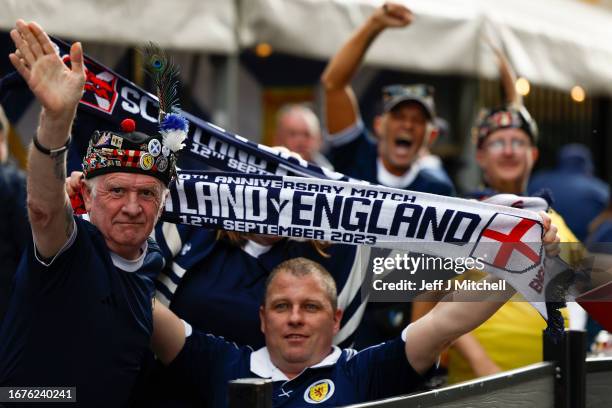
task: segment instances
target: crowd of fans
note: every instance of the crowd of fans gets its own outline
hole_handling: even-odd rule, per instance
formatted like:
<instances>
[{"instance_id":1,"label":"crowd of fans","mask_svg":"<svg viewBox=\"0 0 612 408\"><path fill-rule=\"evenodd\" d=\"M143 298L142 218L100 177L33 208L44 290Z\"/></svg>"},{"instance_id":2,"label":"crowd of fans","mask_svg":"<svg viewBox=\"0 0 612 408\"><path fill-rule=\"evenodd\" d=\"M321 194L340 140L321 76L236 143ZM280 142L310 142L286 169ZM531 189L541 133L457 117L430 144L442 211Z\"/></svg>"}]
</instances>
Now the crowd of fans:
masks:
<instances>
[{"instance_id":1,"label":"crowd of fans","mask_svg":"<svg viewBox=\"0 0 612 408\"><path fill-rule=\"evenodd\" d=\"M344 405L416 391L435 370L439 353L448 353L443 362L451 383L508 370L542 360L542 332L546 324L535 309L510 288L503 294L510 302L491 301L472 304L458 302L368 303L352 288L362 247L216 230L157 222L172 176L174 161L166 169L141 167L136 171L117 164L100 164L100 157L118 146L144 155L157 145L166 147L166 139L124 127L121 132L110 129L112 140L94 132L84 163L84 172L66 178L65 149L85 81L81 43L72 45L69 68L56 55L45 32L36 24L19 20L11 34L16 50L9 58L43 107L38 131L30 150L26 200L26 176L7 160L8 121L0 108L0 204L2 221L0 232L0 386L76 386L81 406L155 406L166 407L225 406L227 380L257 376L274 380L273 406L301 406L310 402ZM383 30L410 27L415 17L404 5L389 2L375 10L334 55L320 77L324 95L324 126L306 105L288 105L279 110L274 141L311 162L361 180L390 187L454 197L457 191L439 159L429 152L439 132L434 89L427 84L394 84L381 89L381 108L369 131L350 84L369 48ZM514 72L502 53L496 49L505 98L502 105L485 108L474 122L475 161L482 171L482 184L464 198L480 200L502 192L525 196L545 194L552 206L545 218L545 243L574 243L561 248L561 257L570 264L579 264L588 252L579 242L605 242L610 229L609 186L594 177L591 155L583 146L567 146L560 150L558 169L531 177L538 155L538 127L514 90ZM66 191L82 190L89 221L73 216ZM480 271L468 271L461 278L496 280ZM581 311L574 307L564 317L580 320Z\"/></svg>"}]
</instances>

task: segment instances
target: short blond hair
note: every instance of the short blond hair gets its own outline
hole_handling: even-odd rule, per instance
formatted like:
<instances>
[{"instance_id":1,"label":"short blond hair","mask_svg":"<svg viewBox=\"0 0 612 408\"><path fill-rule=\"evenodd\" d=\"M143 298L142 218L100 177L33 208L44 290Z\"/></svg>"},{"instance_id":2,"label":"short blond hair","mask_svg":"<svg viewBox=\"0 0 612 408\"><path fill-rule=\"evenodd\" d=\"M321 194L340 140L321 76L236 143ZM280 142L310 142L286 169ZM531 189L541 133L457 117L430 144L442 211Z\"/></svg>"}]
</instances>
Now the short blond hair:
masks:
<instances>
[{"instance_id":1,"label":"short blond hair","mask_svg":"<svg viewBox=\"0 0 612 408\"><path fill-rule=\"evenodd\" d=\"M262 302L264 306L269 295L269 287L274 278L281 273L287 273L300 278L312 275L316 276L320 281L333 310L336 311L338 307L337 292L337 287L334 278L327 269L320 264L312 260L302 257L288 259L278 265L271 271L266 280L265 287L264 298Z\"/></svg>"}]
</instances>

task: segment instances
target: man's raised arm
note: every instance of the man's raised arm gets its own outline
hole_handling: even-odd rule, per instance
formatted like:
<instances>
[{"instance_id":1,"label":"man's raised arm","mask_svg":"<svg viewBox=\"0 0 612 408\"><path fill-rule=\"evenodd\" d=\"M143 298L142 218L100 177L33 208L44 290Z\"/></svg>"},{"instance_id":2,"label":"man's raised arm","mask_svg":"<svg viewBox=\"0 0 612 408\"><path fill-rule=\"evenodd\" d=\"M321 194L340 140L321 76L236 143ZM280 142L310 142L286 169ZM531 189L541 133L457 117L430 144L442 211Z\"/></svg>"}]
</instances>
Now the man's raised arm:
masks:
<instances>
[{"instance_id":1,"label":"man's raised arm","mask_svg":"<svg viewBox=\"0 0 612 408\"><path fill-rule=\"evenodd\" d=\"M409 25L412 21L412 14L409 9L400 4L390 2L376 9L363 25L358 29L329 62L321 78L325 93L325 103L326 127L329 134L337 133L355 124L358 119L359 111L358 105L350 83L363 59L364 55L375 38L385 29L389 27L403 27Z\"/></svg>"},{"instance_id":2,"label":"man's raised arm","mask_svg":"<svg viewBox=\"0 0 612 408\"><path fill-rule=\"evenodd\" d=\"M504 102L508 105L520 106L523 105L522 96L516 91L516 83L517 79L516 74L513 68L505 54L501 49L494 45L490 45L496 55L501 84L502 84L503 98Z\"/></svg>"},{"instance_id":3,"label":"man's raised arm","mask_svg":"<svg viewBox=\"0 0 612 408\"><path fill-rule=\"evenodd\" d=\"M441 301L427 314L412 324L407 333L405 350L408 361L417 372L423 373L435 363L440 353L454 341L464 334L473 330L492 316L516 291L510 286L504 291L497 291L488 294L488 298L483 298L484 292L476 293L457 291L449 294ZM542 240L546 250L547 256L555 256L559 254L557 228L551 224L550 218L543 212L539 213L543 219L545 233ZM496 277L488 276L484 279L492 284L500 280Z\"/></svg>"},{"instance_id":4,"label":"man's raised arm","mask_svg":"<svg viewBox=\"0 0 612 408\"><path fill-rule=\"evenodd\" d=\"M38 253L47 259L56 255L71 235L74 224L71 207L64 189L66 174L66 146L68 142L72 124L85 82L85 73L81 43L74 43L70 50L71 68L67 67L56 52L47 34L34 22L27 23L19 19L10 34L17 50L9 55L9 59L26 82L42 106L38 130L29 152L28 162L27 199L30 221Z\"/></svg>"}]
</instances>

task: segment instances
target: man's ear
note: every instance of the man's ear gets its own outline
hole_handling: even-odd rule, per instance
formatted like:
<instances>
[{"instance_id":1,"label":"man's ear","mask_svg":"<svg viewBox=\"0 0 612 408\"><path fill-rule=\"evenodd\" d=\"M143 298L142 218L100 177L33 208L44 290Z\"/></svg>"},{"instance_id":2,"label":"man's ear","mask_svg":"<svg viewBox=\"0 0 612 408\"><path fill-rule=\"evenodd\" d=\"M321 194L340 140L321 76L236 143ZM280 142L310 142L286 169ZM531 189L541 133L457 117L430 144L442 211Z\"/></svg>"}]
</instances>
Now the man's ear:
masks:
<instances>
[{"instance_id":1,"label":"man's ear","mask_svg":"<svg viewBox=\"0 0 612 408\"><path fill-rule=\"evenodd\" d=\"M438 127L432 124L428 130L428 137L426 140L426 145L427 147L431 147L436 141L440 133Z\"/></svg>"},{"instance_id":2,"label":"man's ear","mask_svg":"<svg viewBox=\"0 0 612 408\"><path fill-rule=\"evenodd\" d=\"M334 314L334 335L337 334L340 328L340 324L342 319L343 313L344 312L340 309L337 309Z\"/></svg>"},{"instance_id":3,"label":"man's ear","mask_svg":"<svg viewBox=\"0 0 612 408\"><path fill-rule=\"evenodd\" d=\"M539 158L539 151L538 147L534 146L531 149L531 151L533 163L537 162L538 158Z\"/></svg>"},{"instance_id":4,"label":"man's ear","mask_svg":"<svg viewBox=\"0 0 612 408\"><path fill-rule=\"evenodd\" d=\"M160 205L157 216L158 221L165 207L165 203L168 197L170 192L169 189L164 186L162 186L162 193Z\"/></svg>"},{"instance_id":5,"label":"man's ear","mask_svg":"<svg viewBox=\"0 0 612 408\"><path fill-rule=\"evenodd\" d=\"M8 135L8 129L7 129L0 131L0 163L2 163L6 161L8 157L8 145L7 141Z\"/></svg>"},{"instance_id":6,"label":"man's ear","mask_svg":"<svg viewBox=\"0 0 612 408\"><path fill-rule=\"evenodd\" d=\"M81 193L85 207L86 211L90 212L93 200L93 193L88 185L82 180L81 181Z\"/></svg>"},{"instance_id":7,"label":"man's ear","mask_svg":"<svg viewBox=\"0 0 612 408\"><path fill-rule=\"evenodd\" d=\"M312 136L315 140L313 144L314 145L314 149L317 153L318 152L321 150L323 143L323 139L322 135L320 131L319 131L312 135Z\"/></svg>"},{"instance_id":8,"label":"man's ear","mask_svg":"<svg viewBox=\"0 0 612 408\"><path fill-rule=\"evenodd\" d=\"M383 125L384 127L384 120L383 115L376 115L373 122L373 127L376 137L379 138L384 132Z\"/></svg>"}]
</instances>

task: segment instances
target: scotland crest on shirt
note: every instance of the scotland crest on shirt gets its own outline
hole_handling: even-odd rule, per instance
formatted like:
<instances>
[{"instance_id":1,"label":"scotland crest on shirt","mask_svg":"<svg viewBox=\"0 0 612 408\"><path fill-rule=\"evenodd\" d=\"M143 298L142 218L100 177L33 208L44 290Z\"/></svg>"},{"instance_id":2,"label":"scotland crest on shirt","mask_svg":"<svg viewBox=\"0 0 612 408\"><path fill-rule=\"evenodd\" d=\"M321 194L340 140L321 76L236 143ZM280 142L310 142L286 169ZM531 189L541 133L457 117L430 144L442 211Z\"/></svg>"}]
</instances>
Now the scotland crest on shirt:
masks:
<instances>
[{"instance_id":1,"label":"scotland crest on shirt","mask_svg":"<svg viewBox=\"0 0 612 408\"><path fill-rule=\"evenodd\" d=\"M304 400L309 403L314 404L318 404L328 400L333 396L335 389L334 383L329 379L323 379L317 381L311 385L307 388L304 394Z\"/></svg>"}]
</instances>

